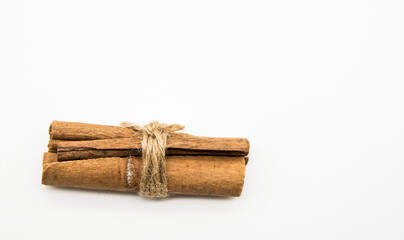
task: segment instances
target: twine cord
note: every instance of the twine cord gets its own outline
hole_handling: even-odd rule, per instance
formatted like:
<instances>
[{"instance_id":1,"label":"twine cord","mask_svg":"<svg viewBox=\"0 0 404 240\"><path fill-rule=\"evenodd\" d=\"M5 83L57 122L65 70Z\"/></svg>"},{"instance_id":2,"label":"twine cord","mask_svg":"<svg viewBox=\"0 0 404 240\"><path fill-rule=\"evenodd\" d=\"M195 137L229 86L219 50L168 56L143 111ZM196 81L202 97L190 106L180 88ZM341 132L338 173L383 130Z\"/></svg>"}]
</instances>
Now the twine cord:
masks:
<instances>
[{"instance_id":1,"label":"twine cord","mask_svg":"<svg viewBox=\"0 0 404 240\"><path fill-rule=\"evenodd\" d=\"M170 125L157 122L151 122L142 127L129 122L122 122L121 126L128 128L136 132L139 132L142 136L142 166L141 179L139 185L139 194L144 197L155 198L162 198L168 196L168 185L166 173L166 158L165 160L167 139L170 133L184 129L184 125L174 124Z\"/></svg>"}]
</instances>

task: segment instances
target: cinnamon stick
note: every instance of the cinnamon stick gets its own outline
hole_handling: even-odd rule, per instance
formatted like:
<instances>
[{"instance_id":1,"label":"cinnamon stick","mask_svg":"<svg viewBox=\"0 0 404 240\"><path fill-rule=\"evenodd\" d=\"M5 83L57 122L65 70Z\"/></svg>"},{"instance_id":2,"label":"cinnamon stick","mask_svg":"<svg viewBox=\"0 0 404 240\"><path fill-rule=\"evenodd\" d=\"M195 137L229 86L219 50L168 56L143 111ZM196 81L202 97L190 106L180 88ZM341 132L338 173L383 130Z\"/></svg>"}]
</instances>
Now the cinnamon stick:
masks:
<instances>
[{"instance_id":1,"label":"cinnamon stick","mask_svg":"<svg viewBox=\"0 0 404 240\"><path fill-rule=\"evenodd\" d=\"M75 151L57 152L57 156L59 161L80 160L85 159L89 159L107 157L120 157L139 156L142 154L140 150L119 149L117 150L87 150ZM221 156L244 156L243 154L239 154L235 152L209 151L199 151L187 150L167 149L167 156L174 155L205 155L210 156L208 155Z\"/></svg>"},{"instance_id":2,"label":"cinnamon stick","mask_svg":"<svg viewBox=\"0 0 404 240\"><path fill-rule=\"evenodd\" d=\"M59 140L89 140L104 139L127 138L133 139L133 142L128 142L128 140L122 140L130 145L125 145L129 148L136 144L135 148L139 148L141 144L141 136L136 132L130 129L118 126L114 126L84 123L57 121L53 121L49 129L49 131L52 147L60 142L67 142ZM168 143L173 148L183 149L204 150L233 151L239 151L246 155L248 154L249 146L248 140L243 138L226 138L204 137L195 136L188 134L175 132L170 135ZM121 147L120 145L112 149L117 149ZM94 142L95 145L103 142ZM118 141L117 144L121 144L123 143Z\"/></svg>"},{"instance_id":3,"label":"cinnamon stick","mask_svg":"<svg viewBox=\"0 0 404 240\"><path fill-rule=\"evenodd\" d=\"M240 196L243 187L245 170L245 157L214 156L167 156L167 166L168 190L170 194L208 195L215 196L230 196L235 197ZM94 189L112 190L137 192L140 179L140 175L135 173L141 172L141 157L131 157L128 164L128 158L122 158L114 157L112 158L103 158L73 161L44 163L42 179L43 184L48 185ZM133 171L133 181L128 182L128 166L132 166L129 170Z\"/></svg>"},{"instance_id":4,"label":"cinnamon stick","mask_svg":"<svg viewBox=\"0 0 404 240\"><path fill-rule=\"evenodd\" d=\"M84 141L64 141L58 140L59 142L55 143L57 150L59 161L69 160L94 158L103 157L120 157L141 155L141 138L118 138L116 139L108 139ZM213 155L236 156L247 156L249 149L249 143L247 139L237 138L222 138L200 137L189 135L176 135L168 137L167 141L167 155Z\"/></svg>"},{"instance_id":5,"label":"cinnamon stick","mask_svg":"<svg viewBox=\"0 0 404 240\"><path fill-rule=\"evenodd\" d=\"M113 126L94 124L74 122L57 121L53 121L49 129L50 139L71 140L90 140L101 139L124 138L130 138L136 136L140 137L137 133L128 128L117 126ZM175 133L178 134L184 134L182 133Z\"/></svg>"}]
</instances>

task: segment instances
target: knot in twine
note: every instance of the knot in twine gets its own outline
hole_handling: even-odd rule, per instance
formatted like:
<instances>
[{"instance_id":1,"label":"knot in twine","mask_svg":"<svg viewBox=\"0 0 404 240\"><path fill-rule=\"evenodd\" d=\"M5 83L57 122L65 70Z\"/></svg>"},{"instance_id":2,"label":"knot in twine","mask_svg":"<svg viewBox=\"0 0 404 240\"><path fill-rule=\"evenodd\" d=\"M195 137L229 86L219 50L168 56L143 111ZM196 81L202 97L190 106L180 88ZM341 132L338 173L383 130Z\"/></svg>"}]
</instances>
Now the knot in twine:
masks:
<instances>
[{"instance_id":1,"label":"knot in twine","mask_svg":"<svg viewBox=\"0 0 404 240\"><path fill-rule=\"evenodd\" d=\"M184 125L174 124L170 125L156 122L151 122L142 127L129 122L122 122L121 126L129 128L135 132L139 132L142 136L142 169L141 178L139 186L139 194L144 197L155 198L162 198L168 196L168 192L166 170L166 158L165 160L167 138L170 133L184 129Z\"/></svg>"}]
</instances>

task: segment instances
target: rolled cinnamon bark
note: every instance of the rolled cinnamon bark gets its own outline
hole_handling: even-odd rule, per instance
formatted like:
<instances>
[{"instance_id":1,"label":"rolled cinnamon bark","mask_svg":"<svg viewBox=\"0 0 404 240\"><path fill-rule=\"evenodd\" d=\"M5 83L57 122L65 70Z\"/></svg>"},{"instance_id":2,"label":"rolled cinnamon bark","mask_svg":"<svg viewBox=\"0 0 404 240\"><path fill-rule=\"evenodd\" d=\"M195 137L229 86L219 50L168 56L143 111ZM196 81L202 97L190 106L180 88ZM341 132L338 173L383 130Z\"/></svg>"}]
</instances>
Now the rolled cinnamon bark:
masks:
<instances>
[{"instance_id":1,"label":"rolled cinnamon bark","mask_svg":"<svg viewBox=\"0 0 404 240\"><path fill-rule=\"evenodd\" d=\"M142 154L140 150L136 149L120 149L116 150L89 150L75 151L57 152L58 160L61 161L77 160L98 158L113 157L120 157L139 156ZM243 154L239 154L235 152L225 152L217 151L213 152L209 151L199 151L187 150L167 149L167 156L174 155L203 155L210 156L208 155L221 156L244 156Z\"/></svg>"},{"instance_id":2,"label":"rolled cinnamon bark","mask_svg":"<svg viewBox=\"0 0 404 240\"><path fill-rule=\"evenodd\" d=\"M166 162L167 166L168 188L169 194L205 195L218 196L230 196L235 197L240 196L243 187L245 170L245 157L215 156L167 156ZM141 164L141 157L124 158L114 157L74 161L58 162L48 162L44 163L42 179L43 184L48 185L83 188L137 192L140 180ZM54 156L54 154L47 154L47 156Z\"/></svg>"},{"instance_id":3,"label":"rolled cinnamon bark","mask_svg":"<svg viewBox=\"0 0 404 240\"><path fill-rule=\"evenodd\" d=\"M118 126L111 126L85 123L73 122L57 121L53 121L49 129L50 139L73 140L86 140L103 139L118 138L133 137L134 133L131 129L125 128Z\"/></svg>"},{"instance_id":4,"label":"rolled cinnamon bark","mask_svg":"<svg viewBox=\"0 0 404 240\"><path fill-rule=\"evenodd\" d=\"M119 126L114 126L95 124L73 122L57 121L53 121L50 126L49 131L50 137L51 139L68 140L91 140L102 139L125 138L142 138L139 134L128 128L123 127ZM174 133L170 136L179 135L189 135L184 133Z\"/></svg>"},{"instance_id":5,"label":"rolled cinnamon bark","mask_svg":"<svg viewBox=\"0 0 404 240\"><path fill-rule=\"evenodd\" d=\"M59 161L105 157L120 157L141 155L141 139L137 138L119 138L115 139L108 139L84 141L66 141L56 140L59 141L53 144L56 145ZM247 139L239 138L217 138L203 137L174 135L169 137L167 140L167 155L211 155L234 156L247 156L249 149L249 143Z\"/></svg>"},{"instance_id":6,"label":"rolled cinnamon bark","mask_svg":"<svg viewBox=\"0 0 404 240\"><path fill-rule=\"evenodd\" d=\"M72 122L53 121L49 129L50 138L51 140L49 144L51 149L55 148L60 143L67 143L63 146L75 146L73 145L68 145L68 141L59 141L62 140L75 140L79 147L81 143L76 141L86 140L109 139L116 139L115 142L105 141L107 142L99 141L89 142L84 144L92 144L88 147L100 146L104 147L98 149L106 149L105 146L109 144L114 145L112 149L121 149L123 145L127 148L140 148L141 144L141 135L131 129L118 126L113 126L93 124ZM249 149L249 143L247 139L243 138L228 138L206 137L201 137L183 133L174 132L170 134L167 144L168 148L199 150L235 151L243 152L241 153L247 156ZM127 138L124 140L117 140L120 138Z\"/></svg>"}]
</instances>

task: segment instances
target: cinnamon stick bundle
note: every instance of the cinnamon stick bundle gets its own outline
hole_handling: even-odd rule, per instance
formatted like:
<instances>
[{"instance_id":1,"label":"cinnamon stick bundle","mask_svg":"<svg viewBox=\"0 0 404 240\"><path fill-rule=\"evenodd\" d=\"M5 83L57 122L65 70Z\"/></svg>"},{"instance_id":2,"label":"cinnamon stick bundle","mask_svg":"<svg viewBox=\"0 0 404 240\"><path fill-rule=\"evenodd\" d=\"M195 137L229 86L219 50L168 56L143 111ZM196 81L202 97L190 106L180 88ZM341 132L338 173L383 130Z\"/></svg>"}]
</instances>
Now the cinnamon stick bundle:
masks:
<instances>
[{"instance_id":1,"label":"cinnamon stick bundle","mask_svg":"<svg viewBox=\"0 0 404 240\"><path fill-rule=\"evenodd\" d=\"M43 163L42 183L46 185L95 189L138 192L142 169L142 136L131 129L122 127L70 122L54 121L49 128L50 140L48 146L48 152L44 154ZM168 194L208 195L217 196L240 196L244 182L245 166L248 160L249 144L248 139L238 138L221 138L199 137L184 133L172 132L167 139L166 150L166 171L168 182Z\"/></svg>"}]
</instances>

